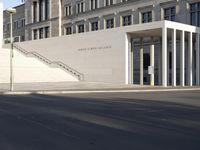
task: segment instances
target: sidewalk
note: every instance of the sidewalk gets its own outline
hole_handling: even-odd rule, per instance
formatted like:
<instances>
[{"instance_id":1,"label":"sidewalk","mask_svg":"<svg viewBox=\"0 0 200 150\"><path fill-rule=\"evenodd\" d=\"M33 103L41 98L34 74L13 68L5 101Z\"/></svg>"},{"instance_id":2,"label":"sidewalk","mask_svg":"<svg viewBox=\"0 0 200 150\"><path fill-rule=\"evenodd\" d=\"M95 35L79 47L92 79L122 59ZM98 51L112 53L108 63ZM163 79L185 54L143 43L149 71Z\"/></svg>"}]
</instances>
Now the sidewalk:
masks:
<instances>
[{"instance_id":1,"label":"sidewalk","mask_svg":"<svg viewBox=\"0 0 200 150\"><path fill-rule=\"evenodd\" d=\"M175 91L196 90L200 90L200 87L169 87L165 88L161 86L153 86L155 87L147 86L134 85L116 84L105 83L87 82L57 82L55 83L15 83L14 86L14 91L12 92L9 91L9 84L0 84L0 94L50 94L79 93L95 93L116 92L143 92L170 91Z\"/></svg>"}]
</instances>

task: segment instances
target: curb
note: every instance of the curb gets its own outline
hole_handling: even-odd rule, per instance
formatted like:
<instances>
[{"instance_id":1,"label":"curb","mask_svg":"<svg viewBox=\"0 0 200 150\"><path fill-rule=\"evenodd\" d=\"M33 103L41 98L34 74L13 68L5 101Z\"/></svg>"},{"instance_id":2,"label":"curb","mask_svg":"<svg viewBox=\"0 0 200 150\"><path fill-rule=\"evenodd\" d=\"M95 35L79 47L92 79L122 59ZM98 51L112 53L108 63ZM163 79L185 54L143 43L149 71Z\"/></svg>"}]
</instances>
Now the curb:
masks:
<instances>
[{"instance_id":1,"label":"curb","mask_svg":"<svg viewBox=\"0 0 200 150\"><path fill-rule=\"evenodd\" d=\"M1 95L23 95L38 94L45 95L45 94L49 95L54 94L84 94L101 93L132 93L137 93L154 92L173 92L190 91L200 91L200 88L181 88L177 89L173 88L175 89L135 89L125 90L121 89L117 90L87 90L71 91L40 91L22 91L4 92L0 92Z\"/></svg>"}]
</instances>

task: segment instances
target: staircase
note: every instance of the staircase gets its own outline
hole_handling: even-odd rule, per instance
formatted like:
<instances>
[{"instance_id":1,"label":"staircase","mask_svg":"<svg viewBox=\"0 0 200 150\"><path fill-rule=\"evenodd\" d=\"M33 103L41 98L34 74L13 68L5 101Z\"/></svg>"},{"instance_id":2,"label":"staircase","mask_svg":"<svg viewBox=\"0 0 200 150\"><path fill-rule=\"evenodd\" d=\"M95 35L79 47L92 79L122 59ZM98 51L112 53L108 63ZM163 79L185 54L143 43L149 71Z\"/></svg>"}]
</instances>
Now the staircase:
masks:
<instances>
[{"instance_id":1,"label":"staircase","mask_svg":"<svg viewBox=\"0 0 200 150\"><path fill-rule=\"evenodd\" d=\"M21 53L28 57L34 57L43 62L51 67L54 67L59 68L70 74L76 78L80 81L83 81L84 77L83 79L83 74L68 66L60 61L52 61L36 52L32 51L34 52L29 52L24 49L16 44L13 44L13 48L20 52Z\"/></svg>"}]
</instances>

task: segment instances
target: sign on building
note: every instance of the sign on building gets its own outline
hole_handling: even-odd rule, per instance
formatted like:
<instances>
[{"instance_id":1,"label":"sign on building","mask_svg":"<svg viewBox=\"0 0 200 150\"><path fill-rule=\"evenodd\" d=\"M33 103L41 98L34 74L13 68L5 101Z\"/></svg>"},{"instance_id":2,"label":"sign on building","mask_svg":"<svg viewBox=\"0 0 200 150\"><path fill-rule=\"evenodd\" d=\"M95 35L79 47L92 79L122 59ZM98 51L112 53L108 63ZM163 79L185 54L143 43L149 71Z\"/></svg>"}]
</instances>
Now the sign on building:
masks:
<instances>
[{"instance_id":1,"label":"sign on building","mask_svg":"<svg viewBox=\"0 0 200 150\"><path fill-rule=\"evenodd\" d=\"M149 75L154 74L154 66L148 66L148 73Z\"/></svg>"}]
</instances>

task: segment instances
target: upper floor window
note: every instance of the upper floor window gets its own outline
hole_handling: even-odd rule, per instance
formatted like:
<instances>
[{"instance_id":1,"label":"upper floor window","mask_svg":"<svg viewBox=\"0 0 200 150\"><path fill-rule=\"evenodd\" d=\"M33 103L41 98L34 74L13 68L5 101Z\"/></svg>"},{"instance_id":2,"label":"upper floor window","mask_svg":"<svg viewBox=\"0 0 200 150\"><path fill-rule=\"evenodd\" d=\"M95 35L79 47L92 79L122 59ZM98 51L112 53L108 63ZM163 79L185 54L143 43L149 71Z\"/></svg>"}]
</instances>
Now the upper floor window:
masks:
<instances>
[{"instance_id":1,"label":"upper floor window","mask_svg":"<svg viewBox=\"0 0 200 150\"><path fill-rule=\"evenodd\" d=\"M121 2L126 2L130 0L128 0L121 0Z\"/></svg>"},{"instance_id":2,"label":"upper floor window","mask_svg":"<svg viewBox=\"0 0 200 150\"><path fill-rule=\"evenodd\" d=\"M98 0L90 0L90 9L93 10L98 8Z\"/></svg>"},{"instance_id":3,"label":"upper floor window","mask_svg":"<svg viewBox=\"0 0 200 150\"><path fill-rule=\"evenodd\" d=\"M132 22L131 15L127 15L129 16L124 16L122 17L123 25L123 26L127 26L132 24Z\"/></svg>"},{"instance_id":4,"label":"upper floor window","mask_svg":"<svg viewBox=\"0 0 200 150\"><path fill-rule=\"evenodd\" d=\"M114 0L105 0L105 6L113 5L114 4Z\"/></svg>"},{"instance_id":5,"label":"upper floor window","mask_svg":"<svg viewBox=\"0 0 200 150\"><path fill-rule=\"evenodd\" d=\"M18 29L18 21L14 21L14 30Z\"/></svg>"},{"instance_id":6,"label":"upper floor window","mask_svg":"<svg viewBox=\"0 0 200 150\"><path fill-rule=\"evenodd\" d=\"M49 6L50 8L49 0L45 0L45 20L49 19L50 14L49 10L50 12L50 10Z\"/></svg>"},{"instance_id":7,"label":"upper floor window","mask_svg":"<svg viewBox=\"0 0 200 150\"><path fill-rule=\"evenodd\" d=\"M69 16L72 15L72 7L73 6L69 5L65 7L65 16Z\"/></svg>"},{"instance_id":8,"label":"upper floor window","mask_svg":"<svg viewBox=\"0 0 200 150\"><path fill-rule=\"evenodd\" d=\"M21 19L21 27L25 27L25 19Z\"/></svg>"},{"instance_id":9,"label":"upper floor window","mask_svg":"<svg viewBox=\"0 0 200 150\"><path fill-rule=\"evenodd\" d=\"M198 26L200 26L200 2L196 2L198 3L194 3L190 4L190 21L191 25Z\"/></svg>"},{"instance_id":10,"label":"upper floor window","mask_svg":"<svg viewBox=\"0 0 200 150\"><path fill-rule=\"evenodd\" d=\"M152 22L152 11L148 11L150 12L146 12L142 13L142 23Z\"/></svg>"},{"instance_id":11,"label":"upper floor window","mask_svg":"<svg viewBox=\"0 0 200 150\"><path fill-rule=\"evenodd\" d=\"M106 22L106 28L109 29L110 28L114 28L114 18L110 19L107 19Z\"/></svg>"},{"instance_id":12,"label":"upper floor window","mask_svg":"<svg viewBox=\"0 0 200 150\"><path fill-rule=\"evenodd\" d=\"M79 2L76 4L76 11L77 13L81 13L85 11L85 5L83 1Z\"/></svg>"},{"instance_id":13,"label":"upper floor window","mask_svg":"<svg viewBox=\"0 0 200 150\"><path fill-rule=\"evenodd\" d=\"M33 23L36 22L37 22L37 2L33 2L33 14L32 12L33 16L32 14L33 18Z\"/></svg>"},{"instance_id":14,"label":"upper floor window","mask_svg":"<svg viewBox=\"0 0 200 150\"><path fill-rule=\"evenodd\" d=\"M175 21L176 12L176 8L175 7L171 7L169 8L165 8L164 11L164 19L166 20Z\"/></svg>"}]
</instances>

